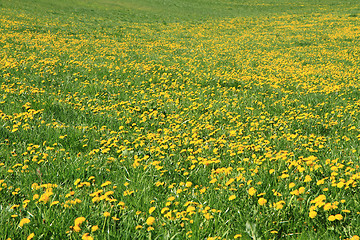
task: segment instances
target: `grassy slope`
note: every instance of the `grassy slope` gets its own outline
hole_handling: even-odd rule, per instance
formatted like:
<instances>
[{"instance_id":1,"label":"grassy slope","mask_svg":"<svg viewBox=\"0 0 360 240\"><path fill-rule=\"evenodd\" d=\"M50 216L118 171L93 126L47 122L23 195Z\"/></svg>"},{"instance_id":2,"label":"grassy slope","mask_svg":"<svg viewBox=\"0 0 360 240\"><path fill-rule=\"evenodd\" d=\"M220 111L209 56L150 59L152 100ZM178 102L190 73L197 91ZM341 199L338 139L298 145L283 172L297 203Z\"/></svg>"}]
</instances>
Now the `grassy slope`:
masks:
<instances>
[{"instance_id":1,"label":"grassy slope","mask_svg":"<svg viewBox=\"0 0 360 240\"><path fill-rule=\"evenodd\" d=\"M101 1L91 0L72 1L68 0L63 1L29 0L3 0L0 6L22 9L29 13L42 15L50 13L64 15L64 17L74 14L87 15L91 18L95 16L104 18L115 21L117 20L134 22L181 21L194 21L218 18L224 18L254 16L271 16L275 14L291 13L302 14L308 14L321 11L328 8L322 8L322 6L329 7L336 13L344 13L342 11L352 6L356 6L357 0L337 1L333 0L322 3L318 1L295 1L283 0L261 1L244 0L238 1L234 0L226 1L217 1L197 0L193 1L187 0L178 1L164 0L123 0L119 1L113 0L106 0ZM360 10L355 8L349 14L356 13Z\"/></svg>"},{"instance_id":2,"label":"grassy slope","mask_svg":"<svg viewBox=\"0 0 360 240\"><path fill-rule=\"evenodd\" d=\"M31 30L35 33L57 32L64 36L60 37L62 46L68 46L66 41L62 42L64 39L75 44L69 46L76 47L76 39L82 40L91 39L90 43L94 43L93 38L117 40L121 42L128 35L139 33L139 38L134 37L133 40L138 41L132 46L126 45L133 48L135 52L127 51L128 57L123 57L119 63L128 61L140 62L144 64L150 60L161 63L160 56L164 61L164 65L177 67L181 61L167 52L166 47L158 47L159 51L151 50L152 55L148 56L142 52L142 46L136 46L135 44L150 43L154 40L166 39L159 43L178 42L190 44L188 49L180 49L178 53L185 53L184 62L189 61L193 58L201 58L201 56L191 52L190 48L196 48L199 42L186 39L196 36L197 24L201 25L198 29L202 30L202 22L235 17L256 17L251 20L259 16L263 17L259 22L265 25L264 30L275 44L268 48L260 43L251 44L251 40L245 38L248 42L243 43L255 52L250 55L254 59L247 63L250 67L247 71L259 71L256 66L261 65L262 57L256 54L257 46L262 50L269 50L274 47L280 53L285 54L286 50L281 51L282 47L296 48L304 46L314 46L310 37L303 39L290 31L283 42L271 37L271 26L267 27L267 17L289 14L303 15L305 20L307 14L332 13L341 16L347 16L359 13L359 7L356 1L326 1L322 8L317 1L304 1L295 3L288 1L204 1L134 1L61 1L54 2L46 1L4 1L0 2L0 6L6 9L10 9L18 14L11 15L12 18L25 19L20 13L40 19L37 23L31 26ZM82 147L83 143L79 143L79 139L84 140L82 131L70 129L66 130L51 130L44 128L35 133L20 135L10 134L7 130L1 129L1 134L5 135L10 141L24 144L18 148L25 151L28 143L41 144L45 141L52 144L57 141L60 135L68 134L61 144L70 152L69 156L58 153L53 156L59 161L70 157L71 161L65 163L53 162L33 168L31 174L25 175L23 180L16 178L17 175L7 178L11 180L13 186L20 186L26 189L25 184L40 181L36 169L43 173L41 181L61 184L64 191L59 193L61 195L73 185L74 180L78 178L85 179L92 175L97 176L97 182L108 180L121 186L119 179L119 175L133 179L142 179L138 182L149 182L154 179L184 181L183 175L175 175L162 178L157 175L152 176L157 171L150 171L143 172L138 169L126 169L120 164L110 165L104 157L90 163L101 167L97 168L84 168L84 163L87 159L77 158L77 153L83 151L88 154ZM117 130L121 124L127 125L110 116L92 114L90 110L85 114L72 107L75 105L58 103L58 100L67 98L76 103L72 98L75 91L86 94L90 98L96 94L100 94L100 98L93 101L101 107L102 101L109 99L114 103L121 101L132 101L136 105L131 107L136 108L142 96L131 96L123 90L124 84L110 89L103 89L106 84L102 83L98 85L94 84L84 89L72 82L71 74L84 71L81 67L73 68L68 73L55 77L38 77L29 70L29 75L34 84L42 87L51 93L55 93L60 90L60 96L44 95L33 101L33 107L38 109L45 108L43 119L51 123L53 119L71 126L80 125L95 126L99 129L104 125ZM192 69L204 73L204 77L213 70L229 69L229 64L234 64L234 67L238 67L240 62L235 62L218 52L214 59L208 59L212 57L209 53L212 49L211 36L201 36L204 42L208 41L205 47L208 51L204 54L204 59L200 59L203 65L197 65ZM323 116L325 111L329 111L337 105L346 105L345 101L331 102L333 95L326 96L315 93L304 96L299 96L301 103L309 104L316 109L310 109L309 113L313 111ZM138 183L137 189L146 186L140 194L137 200L145 206L143 211L147 212L151 198L166 199L166 194L150 185ZM217 87L222 87L234 94L240 94L233 89L245 89L250 86L239 86L237 82L219 83L223 86L201 79L201 75L192 72L191 78L198 80L197 85L191 90L196 93L199 86L206 88L212 84ZM69 222L66 218L68 211L59 213L59 222L55 222L57 216L51 216L50 212L43 209L39 209L37 221L41 224L42 218L52 219L54 229L64 230L63 223L68 230ZM111 232L113 238L119 228L131 230L123 231L123 237L131 238L134 223L140 221L132 219L132 214L122 215L122 221L120 225L115 225ZM88 57L95 53L101 56L94 63L100 65L104 62L111 63L106 59L107 55L102 55L91 45L85 46L80 52L89 53L78 57L86 62ZM106 134L99 131L90 131L85 133L90 140L88 150L99 146L98 139L107 139ZM84 72L85 76L81 76L81 81L96 79L101 79L108 74L106 66L97 68L100 72L92 73ZM171 27L165 27L169 23L183 23L192 31L188 36L186 29L174 36L171 31ZM22 95L18 98L14 97L14 101L24 102L13 108L4 106L3 111L8 113L24 111L21 105L28 100L26 95ZM131 77L139 73L135 71L120 76L135 85L132 90L140 90L141 77L135 79ZM310 121L303 124L293 121L293 129L302 128L305 134L310 134L314 130ZM316 59L308 58L305 52L298 52L297 56L305 65L309 63L318 63ZM90 221L95 222L95 217L90 216L89 209L83 207L76 213L72 212L72 217L87 213ZM275 116L283 114L286 107L277 109L267 105L267 110ZM13 146L9 145L2 153L2 158L11 159L16 163L10 156ZM327 39L321 39L315 30L307 33L312 37L317 37L318 44L326 44ZM231 221L233 230L245 224L235 217ZM166 106L158 106L166 115L177 109ZM56 55L64 63L77 58L73 56L67 59L65 54ZM223 202L216 200L216 193L212 192L212 200L214 205L220 208ZM52 19L57 23L64 23L64 25L52 24L46 24L40 20L44 18ZM137 123L142 124L135 118L141 114L129 109L128 116L133 117ZM130 133L122 137L129 140L133 140L131 134L137 135L137 132L127 128ZM217 100L222 99L223 89L213 91ZM243 105L256 107L252 100L245 97ZM140 105L142 112L155 107L153 103L148 103L146 107ZM256 29L251 21L249 23L245 23L241 31L246 32L246 27ZM259 86L258 90L264 90L269 94L278 90ZM350 92L346 95L349 99L357 97L358 91ZM329 100L328 109L324 109L318 105L322 102ZM221 31L229 36L239 34L227 29ZM257 100L263 100L254 89L251 96ZM336 59L336 56L326 56L328 60L341 62L343 59ZM181 73L185 73L188 67L185 63L179 67ZM199 95L203 101L209 100L205 91ZM281 149L291 149L286 143L276 145ZM331 149L336 153L330 157L341 157L342 152ZM131 209L141 209L135 203L128 203ZM125 95L112 97L106 94L116 94L117 90ZM147 32L137 29L141 27L143 23L149 23L145 27ZM347 118L344 125L357 123ZM55 79L52 83L42 83L41 80ZM277 100L281 99L286 94L279 92ZM346 47L350 43L344 40L341 46ZM231 56L232 52L225 47L224 51ZM205 176L204 179L194 179L194 182L206 181ZM226 229L222 226L219 227L226 236ZM288 86L289 90L297 91L294 86ZM221 35L217 34L217 41L221 43ZM260 114L262 108L258 108L254 114ZM96 209L98 214L108 209ZM226 127L226 122L219 117L221 123ZM315 129L319 135L327 133ZM256 31L256 36L261 36L260 29ZM113 50L120 49L116 43L110 42L116 46ZM195 110L194 111L194 118L200 117ZM164 90L161 86L161 82L157 82L159 89ZM15 72L20 80L24 76ZM215 67L212 60L219 60ZM242 114L243 109L233 110ZM171 228L167 234L175 234ZM9 237L13 230L8 227ZM172 159L166 159L167 163L171 163ZM86 203L86 193L82 200ZM150 130L156 132L157 128L154 127ZM107 167L111 168L111 172L106 171ZM140 25L131 25L131 23L140 23ZM206 33L213 33L210 28ZM24 30L20 28L16 31L20 32ZM276 30L276 34L280 34L280 30ZM165 31L162 35L157 31ZM191 131L191 127L183 131ZM207 69L207 63L212 68ZM57 72L61 74L62 67ZM204 130L204 136L209 133ZM295 41L297 36L301 40ZM140 54L135 51L141 49ZM264 72L271 71L265 68ZM15 200L10 197L6 200ZM209 25L214 27L214 22ZM264 42L269 39L264 37ZM241 61L246 61L245 56ZM230 106L228 111L233 111ZM350 149L350 144L345 146ZM43 104L36 102L41 100ZM50 86L56 88L51 90ZM53 46L48 46L50 50ZM186 106L186 101L182 106ZM156 26L160 23L161 27ZM120 29L124 26L125 30ZM157 194L148 194L152 192ZM179 77L180 81L184 80Z\"/></svg>"}]
</instances>

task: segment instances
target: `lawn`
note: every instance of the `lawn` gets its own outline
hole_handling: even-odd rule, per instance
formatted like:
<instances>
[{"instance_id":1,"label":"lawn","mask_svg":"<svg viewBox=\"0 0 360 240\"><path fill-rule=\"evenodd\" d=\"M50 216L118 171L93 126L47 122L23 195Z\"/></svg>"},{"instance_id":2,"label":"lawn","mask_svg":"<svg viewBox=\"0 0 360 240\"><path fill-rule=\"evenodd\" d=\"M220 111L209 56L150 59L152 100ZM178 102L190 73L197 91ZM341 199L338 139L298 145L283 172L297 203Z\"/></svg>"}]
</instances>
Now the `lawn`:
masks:
<instances>
[{"instance_id":1,"label":"lawn","mask_svg":"<svg viewBox=\"0 0 360 240\"><path fill-rule=\"evenodd\" d=\"M344 1L236 0L78 0L49 1L41 0L0 0L0 239L83 239L208 239L359 239L360 225L360 2L353 0Z\"/></svg>"}]
</instances>

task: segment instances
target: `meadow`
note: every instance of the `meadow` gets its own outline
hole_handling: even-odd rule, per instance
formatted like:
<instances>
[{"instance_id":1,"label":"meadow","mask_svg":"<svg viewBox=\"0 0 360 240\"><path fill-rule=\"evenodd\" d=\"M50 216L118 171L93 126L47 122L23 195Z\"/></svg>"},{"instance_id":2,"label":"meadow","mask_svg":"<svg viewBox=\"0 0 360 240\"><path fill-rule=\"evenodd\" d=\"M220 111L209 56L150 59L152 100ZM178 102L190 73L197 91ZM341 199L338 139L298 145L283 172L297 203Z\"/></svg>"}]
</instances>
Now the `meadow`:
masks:
<instances>
[{"instance_id":1,"label":"meadow","mask_svg":"<svg viewBox=\"0 0 360 240\"><path fill-rule=\"evenodd\" d=\"M236 0L151 0L69 0L57 1L35 0L0 0L0 239L83 239L208 239L359 239L360 227L360 2L353 0L344 1Z\"/></svg>"}]
</instances>

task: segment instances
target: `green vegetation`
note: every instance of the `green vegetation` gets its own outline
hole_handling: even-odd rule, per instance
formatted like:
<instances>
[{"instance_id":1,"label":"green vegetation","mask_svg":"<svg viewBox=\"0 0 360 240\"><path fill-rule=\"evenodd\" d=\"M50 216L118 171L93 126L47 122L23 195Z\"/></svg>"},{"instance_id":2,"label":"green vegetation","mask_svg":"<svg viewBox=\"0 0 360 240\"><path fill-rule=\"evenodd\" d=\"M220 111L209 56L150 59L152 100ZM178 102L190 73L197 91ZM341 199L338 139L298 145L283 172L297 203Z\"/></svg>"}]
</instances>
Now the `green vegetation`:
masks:
<instances>
[{"instance_id":1,"label":"green vegetation","mask_svg":"<svg viewBox=\"0 0 360 240\"><path fill-rule=\"evenodd\" d=\"M289 1L143 0L136 1L92 0L86 1L2 0L0 7L0 239L280 239L359 239L360 219L359 171L360 111L360 52L359 35L360 2L356 1Z\"/></svg>"}]
</instances>

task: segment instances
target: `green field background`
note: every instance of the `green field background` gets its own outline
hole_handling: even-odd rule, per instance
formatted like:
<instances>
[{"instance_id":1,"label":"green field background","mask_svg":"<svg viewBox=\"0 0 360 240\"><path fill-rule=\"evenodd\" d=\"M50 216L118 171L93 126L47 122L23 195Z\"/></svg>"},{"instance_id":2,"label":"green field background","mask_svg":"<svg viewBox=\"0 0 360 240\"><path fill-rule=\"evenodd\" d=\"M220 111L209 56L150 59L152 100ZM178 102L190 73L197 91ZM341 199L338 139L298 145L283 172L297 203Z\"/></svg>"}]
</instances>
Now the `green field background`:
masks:
<instances>
[{"instance_id":1,"label":"green field background","mask_svg":"<svg viewBox=\"0 0 360 240\"><path fill-rule=\"evenodd\" d=\"M359 147L360 135L360 1L220 0L90 0L86 1L0 0L0 239L213 239L359 239L360 231Z\"/></svg>"}]
</instances>

